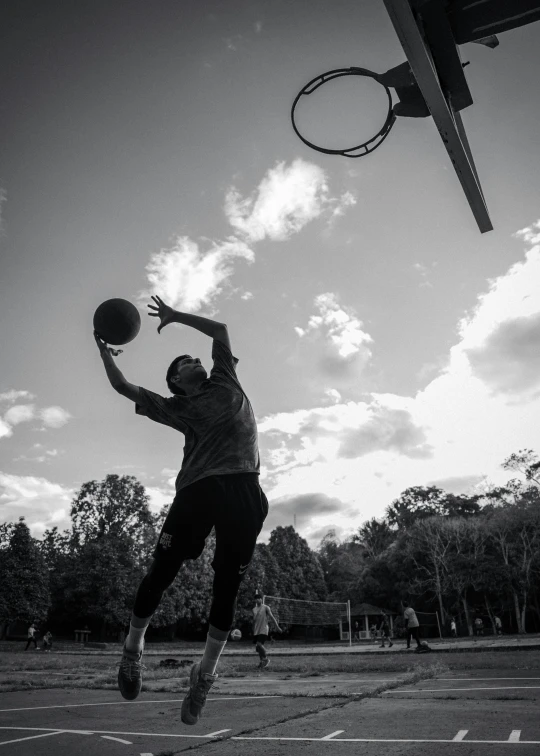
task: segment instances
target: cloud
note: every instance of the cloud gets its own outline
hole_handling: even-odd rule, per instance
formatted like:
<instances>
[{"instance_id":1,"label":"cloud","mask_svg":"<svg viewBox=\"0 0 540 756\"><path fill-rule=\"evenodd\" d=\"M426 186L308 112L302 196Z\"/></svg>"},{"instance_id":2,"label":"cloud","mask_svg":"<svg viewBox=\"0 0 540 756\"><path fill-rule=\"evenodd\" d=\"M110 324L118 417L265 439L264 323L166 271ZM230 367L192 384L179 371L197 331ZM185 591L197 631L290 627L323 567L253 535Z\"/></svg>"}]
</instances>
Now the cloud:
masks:
<instances>
[{"instance_id":1,"label":"cloud","mask_svg":"<svg viewBox=\"0 0 540 756\"><path fill-rule=\"evenodd\" d=\"M12 436L12 431L11 426L6 423L1 417L0 420L0 438L6 437L5 438Z\"/></svg>"},{"instance_id":2,"label":"cloud","mask_svg":"<svg viewBox=\"0 0 540 756\"><path fill-rule=\"evenodd\" d=\"M502 394L527 401L534 398L540 391L540 289L538 285L540 275L540 220L530 227L517 232L516 236L533 245L526 251L525 259L513 265L506 274L488 282L488 291L480 295L476 309L459 323L460 341L451 352L452 358L456 364L463 360L467 362L472 375L478 379L495 394Z\"/></svg>"},{"instance_id":3,"label":"cloud","mask_svg":"<svg viewBox=\"0 0 540 756\"><path fill-rule=\"evenodd\" d=\"M472 492L485 481L485 476L479 475L469 475L467 476L461 476L450 477L429 481L426 482L425 486L434 486L442 490L455 495L464 494L468 494Z\"/></svg>"},{"instance_id":4,"label":"cloud","mask_svg":"<svg viewBox=\"0 0 540 756\"><path fill-rule=\"evenodd\" d=\"M288 239L326 211L339 215L343 214L344 209L355 202L354 196L348 191L338 200L330 196L326 173L319 166L297 158L290 165L280 162L273 168L268 170L258 187L249 197L245 198L233 187L228 190L225 201L225 213L230 223L236 231L249 242L259 242L267 238L276 241L283 241Z\"/></svg>"},{"instance_id":5,"label":"cloud","mask_svg":"<svg viewBox=\"0 0 540 756\"><path fill-rule=\"evenodd\" d=\"M540 391L540 311L534 315L509 319L495 327L493 331L487 335L484 342L481 346L469 348L466 351L473 373L486 383L495 392L520 395L530 390Z\"/></svg>"},{"instance_id":6,"label":"cloud","mask_svg":"<svg viewBox=\"0 0 540 756\"><path fill-rule=\"evenodd\" d=\"M10 390L0 394L0 402L12 402L18 399L26 399L31 400L36 397L28 391L24 390Z\"/></svg>"},{"instance_id":7,"label":"cloud","mask_svg":"<svg viewBox=\"0 0 540 756\"><path fill-rule=\"evenodd\" d=\"M45 425L46 426L52 428L59 428L66 424L71 417L71 414L66 410L58 406L51 406L41 410L39 414Z\"/></svg>"},{"instance_id":8,"label":"cloud","mask_svg":"<svg viewBox=\"0 0 540 756\"><path fill-rule=\"evenodd\" d=\"M152 256L146 267L150 288L139 295L140 300L147 300L150 294L158 294L174 308L190 312L195 312L212 302L222 291L233 271L233 262L239 258L251 263L254 261L254 253L244 242L232 237L222 242L213 242L208 251L202 251L197 243L186 237L177 237L175 244L169 249L163 249Z\"/></svg>"},{"instance_id":9,"label":"cloud","mask_svg":"<svg viewBox=\"0 0 540 756\"><path fill-rule=\"evenodd\" d=\"M326 516L318 513L306 515L305 532L312 534L329 526L349 529L374 516L379 518L393 499L409 486L434 485L455 494L479 490L487 483L503 486L511 476L500 467L503 460L520 448L540 448L540 377L538 357L540 313L540 221L519 233L528 246L523 260L511 266L505 274L486 283L486 290L478 294L477 306L456 325L457 337L433 378L413 396L367 392L358 400L350 400L352 385L340 387L338 401L328 406L319 406L266 416L258 423L263 467L261 480L272 505L274 501L290 500L308 490L343 501L343 511ZM317 334L323 344L327 337L322 310L305 326L297 327L300 344ZM308 382L313 363L307 363L304 374ZM327 388L321 403L331 397Z\"/></svg>"},{"instance_id":10,"label":"cloud","mask_svg":"<svg viewBox=\"0 0 540 756\"><path fill-rule=\"evenodd\" d=\"M71 416L69 412L58 406L52 406L36 411L34 404L14 404L5 411L3 418L0 418L0 438L6 438L13 435L13 428L19 424L32 421L39 417L47 427L58 428L62 426L68 421ZM34 399L34 395L27 391L21 390L11 390L0 394L0 401L12 403L19 399Z\"/></svg>"},{"instance_id":11,"label":"cloud","mask_svg":"<svg viewBox=\"0 0 540 756\"><path fill-rule=\"evenodd\" d=\"M356 314L353 308L340 304L337 295L328 291L314 298L315 314L311 315L306 325L294 327L299 338L295 350L286 361L294 371L301 371L305 377L306 389L318 397L331 395L335 397L344 392L360 392L359 380L371 361L373 340Z\"/></svg>"},{"instance_id":12,"label":"cloud","mask_svg":"<svg viewBox=\"0 0 540 756\"><path fill-rule=\"evenodd\" d=\"M0 472L0 519L5 522L16 522L20 516L24 516L34 537L42 537L44 530L56 526L61 530L70 526L69 512L72 498L74 493L72 489L50 481L43 477L27 476L21 476Z\"/></svg>"},{"instance_id":13,"label":"cloud","mask_svg":"<svg viewBox=\"0 0 540 756\"><path fill-rule=\"evenodd\" d=\"M410 413L406 410L394 409L374 404L369 409L370 417L366 423L355 429L348 429L343 435L338 455L345 458L355 458L378 451L393 451L412 458L426 458L432 455L432 450L427 441L425 429L416 425Z\"/></svg>"},{"instance_id":14,"label":"cloud","mask_svg":"<svg viewBox=\"0 0 540 756\"><path fill-rule=\"evenodd\" d=\"M17 425L23 422L27 422L33 419L35 415L34 405L14 405L9 409L7 410L4 416L4 421L11 426Z\"/></svg>"},{"instance_id":15,"label":"cloud","mask_svg":"<svg viewBox=\"0 0 540 756\"><path fill-rule=\"evenodd\" d=\"M289 497L285 496L272 500L267 518L264 525L263 537L269 534L275 527L293 525L296 514L296 525L305 531L309 528L309 524L314 517L331 517L337 513L344 513L348 507L338 498L319 493L308 493Z\"/></svg>"}]
</instances>

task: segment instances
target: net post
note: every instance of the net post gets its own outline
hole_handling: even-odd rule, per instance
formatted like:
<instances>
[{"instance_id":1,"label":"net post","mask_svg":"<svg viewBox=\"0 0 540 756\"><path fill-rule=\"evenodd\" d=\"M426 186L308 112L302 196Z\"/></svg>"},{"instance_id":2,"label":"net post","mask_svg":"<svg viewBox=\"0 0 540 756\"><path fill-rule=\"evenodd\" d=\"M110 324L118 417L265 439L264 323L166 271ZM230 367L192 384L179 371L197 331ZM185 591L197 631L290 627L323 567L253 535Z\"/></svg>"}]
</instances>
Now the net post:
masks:
<instances>
[{"instance_id":1,"label":"net post","mask_svg":"<svg viewBox=\"0 0 540 756\"><path fill-rule=\"evenodd\" d=\"M439 623L439 618L438 611L435 612L436 615L440 638L441 640L443 639L440 622Z\"/></svg>"},{"instance_id":2,"label":"net post","mask_svg":"<svg viewBox=\"0 0 540 756\"><path fill-rule=\"evenodd\" d=\"M352 638L351 617L351 611L350 600L347 600L347 614L348 618L349 636L349 646L352 647Z\"/></svg>"}]
</instances>

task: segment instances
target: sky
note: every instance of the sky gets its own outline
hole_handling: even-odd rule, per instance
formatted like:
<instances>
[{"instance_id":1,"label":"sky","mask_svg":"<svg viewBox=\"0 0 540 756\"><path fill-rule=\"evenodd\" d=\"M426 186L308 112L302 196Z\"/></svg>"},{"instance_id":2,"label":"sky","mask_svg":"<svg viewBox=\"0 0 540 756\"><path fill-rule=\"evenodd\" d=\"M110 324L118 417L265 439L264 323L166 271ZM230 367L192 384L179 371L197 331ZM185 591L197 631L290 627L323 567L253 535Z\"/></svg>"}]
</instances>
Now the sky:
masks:
<instances>
[{"instance_id":1,"label":"sky","mask_svg":"<svg viewBox=\"0 0 540 756\"><path fill-rule=\"evenodd\" d=\"M293 525L314 548L330 529L344 539L371 517L383 518L386 509L407 487L435 485L451 493L473 493L513 477L500 464L520 448L540 451L540 164L537 83L540 60L538 23L500 34L496 50L468 43L460 48L474 104L461 112L495 230L479 232L432 119L399 119L381 148L360 160L322 154L304 146L292 129L289 112L296 93L311 79L333 68L360 66L381 73L406 60L381 0L295 0L201 0L38 2L19 0L5 4L0 42L0 521L13 522L23 515L35 538L51 527L68 528L70 503L83 483L113 474L134 476L145 486L155 513L174 499L174 479L182 461L183 435L135 415L133 405L110 388L92 336L92 313L103 300L122 296L142 309L142 330L117 361L127 380L166 396L165 372L173 357L189 352L211 368L211 339L187 327L169 325L159 336L145 306L156 293L177 309L227 322L240 380L254 407L259 431L262 485L271 503L261 542L278 525ZM386 117L385 91L371 80L353 77L328 84L299 106L298 123L307 137L328 147L349 146L374 135Z\"/></svg>"}]
</instances>

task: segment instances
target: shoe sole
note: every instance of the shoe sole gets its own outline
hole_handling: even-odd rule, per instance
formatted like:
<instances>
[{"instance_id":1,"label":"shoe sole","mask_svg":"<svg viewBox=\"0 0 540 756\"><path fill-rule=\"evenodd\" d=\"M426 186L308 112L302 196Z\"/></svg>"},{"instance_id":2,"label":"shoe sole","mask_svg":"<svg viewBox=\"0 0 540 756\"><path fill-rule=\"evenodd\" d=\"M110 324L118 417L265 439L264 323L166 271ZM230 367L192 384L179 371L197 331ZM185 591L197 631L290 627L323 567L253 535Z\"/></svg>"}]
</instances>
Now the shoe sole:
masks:
<instances>
[{"instance_id":1,"label":"shoe sole","mask_svg":"<svg viewBox=\"0 0 540 756\"><path fill-rule=\"evenodd\" d=\"M199 716L195 717L191 714L190 707L190 700L191 686L196 683L198 676L198 669L200 668L200 664L194 664L191 670L189 679L190 689L183 701L181 709L181 720L184 724L193 725L197 723L202 715L202 708Z\"/></svg>"}]
</instances>

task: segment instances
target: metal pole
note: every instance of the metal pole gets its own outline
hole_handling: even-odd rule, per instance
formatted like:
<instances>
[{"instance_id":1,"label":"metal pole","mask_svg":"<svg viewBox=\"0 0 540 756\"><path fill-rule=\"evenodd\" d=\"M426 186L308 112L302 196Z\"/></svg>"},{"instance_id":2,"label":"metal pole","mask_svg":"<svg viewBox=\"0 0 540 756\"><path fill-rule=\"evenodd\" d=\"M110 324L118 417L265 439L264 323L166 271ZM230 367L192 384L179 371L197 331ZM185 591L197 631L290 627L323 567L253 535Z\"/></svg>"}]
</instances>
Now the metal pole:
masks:
<instances>
[{"instance_id":1,"label":"metal pole","mask_svg":"<svg viewBox=\"0 0 540 756\"><path fill-rule=\"evenodd\" d=\"M441 630L441 626L439 620L438 611L436 611L437 623L438 624L439 634L441 639L443 638Z\"/></svg>"},{"instance_id":2,"label":"metal pole","mask_svg":"<svg viewBox=\"0 0 540 756\"><path fill-rule=\"evenodd\" d=\"M349 646L352 647L352 639L351 618L351 613L350 600L348 600L347 603L348 627L349 625Z\"/></svg>"}]
</instances>

